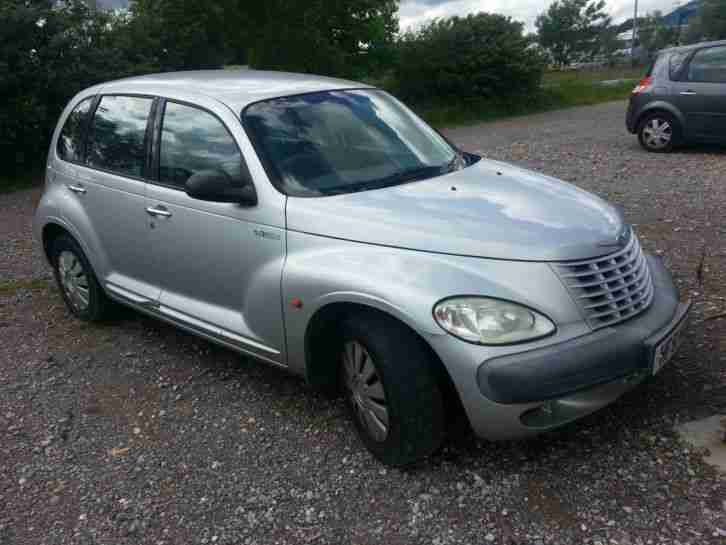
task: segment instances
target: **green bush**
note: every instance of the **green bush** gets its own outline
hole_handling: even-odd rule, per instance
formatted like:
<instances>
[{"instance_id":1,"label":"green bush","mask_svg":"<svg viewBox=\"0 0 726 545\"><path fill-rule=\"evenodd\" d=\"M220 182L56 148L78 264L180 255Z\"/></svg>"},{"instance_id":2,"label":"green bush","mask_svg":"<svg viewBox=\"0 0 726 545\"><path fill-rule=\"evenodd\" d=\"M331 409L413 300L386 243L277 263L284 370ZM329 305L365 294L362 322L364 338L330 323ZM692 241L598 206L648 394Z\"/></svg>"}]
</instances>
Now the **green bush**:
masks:
<instances>
[{"instance_id":1,"label":"green bush","mask_svg":"<svg viewBox=\"0 0 726 545\"><path fill-rule=\"evenodd\" d=\"M480 13L463 17L453 17L435 20L418 30L404 34L399 42L399 55L396 72L397 90L404 98L420 102L437 102L450 99L481 99L503 97L524 97L537 91L541 81L545 62L529 38L523 34L523 24L501 15Z\"/></svg>"},{"instance_id":2,"label":"green bush","mask_svg":"<svg viewBox=\"0 0 726 545\"><path fill-rule=\"evenodd\" d=\"M4 100L0 101L0 155L4 160L5 174L22 173L38 167L44 159L53 129L64 106L74 94L91 85L133 73L152 70L152 66L144 67L132 65L120 39L120 31L128 23L122 18L106 12L93 12L80 0L66 0L60 5L51 0L5 0L0 3L0 93Z\"/></svg>"}]
</instances>

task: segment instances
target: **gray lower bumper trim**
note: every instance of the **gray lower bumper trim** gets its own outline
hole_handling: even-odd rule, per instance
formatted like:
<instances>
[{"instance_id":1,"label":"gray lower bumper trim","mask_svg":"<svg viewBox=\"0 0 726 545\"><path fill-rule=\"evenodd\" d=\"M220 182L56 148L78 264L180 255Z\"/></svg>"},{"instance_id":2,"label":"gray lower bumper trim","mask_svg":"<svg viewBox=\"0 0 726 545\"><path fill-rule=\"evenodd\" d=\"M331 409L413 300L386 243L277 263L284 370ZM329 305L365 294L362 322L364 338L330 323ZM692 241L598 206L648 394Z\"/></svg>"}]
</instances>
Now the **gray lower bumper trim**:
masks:
<instances>
[{"instance_id":1,"label":"gray lower bumper trim","mask_svg":"<svg viewBox=\"0 0 726 545\"><path fill-rule=\"evenodd\" d=\"M685 312L688 308L679 302L679 295L671 276L658 258L647 256L655 288L654 299L649 309L636 317L610 328L600 330L579 338L543 348L486 361L478 368L477 377L480 390L488 398L496 402L510 404L542 401L564 396L624 377L649 366L651 348L646 341L670 326L676 316Z\"/></svg>"}]
</instances>

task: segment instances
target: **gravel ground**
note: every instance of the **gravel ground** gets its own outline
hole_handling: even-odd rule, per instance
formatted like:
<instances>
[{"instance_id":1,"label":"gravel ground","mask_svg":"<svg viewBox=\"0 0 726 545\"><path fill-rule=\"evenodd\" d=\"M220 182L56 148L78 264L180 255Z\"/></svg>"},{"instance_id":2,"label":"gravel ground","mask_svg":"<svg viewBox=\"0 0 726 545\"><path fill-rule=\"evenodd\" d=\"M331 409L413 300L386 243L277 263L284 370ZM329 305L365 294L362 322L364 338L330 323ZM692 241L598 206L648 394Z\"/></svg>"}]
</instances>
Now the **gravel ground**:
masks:
<instances>
[{"instance_id":1,"label":"gravel ground","mask_svg":"<svg viewBox=\"0 0 726 545\"><path fill-rule=\"evenodd\" d=\"M726 481L702 461L702 454L679 442L672 429L677 422L726 411L726 319L707 319L726 311L726 150L698 148L663 157L644 153L623 127L624 103L613 103L447 131L463 147L563 178L616 202L636 226L648 250L661 253L696 306L689 336L679 355L659 376L606 409L564 429L525 442L491 443L466 437L449 444L436 458L404 471L384 468L367 454L355 436L342 405L306 387L303 382L129 311L107 326L86 325L70 318L31 239L30 220L36 191L0 195L0 544L91 544L400 543L463 544L726 544Z\"/></svg>"}]
</instances>

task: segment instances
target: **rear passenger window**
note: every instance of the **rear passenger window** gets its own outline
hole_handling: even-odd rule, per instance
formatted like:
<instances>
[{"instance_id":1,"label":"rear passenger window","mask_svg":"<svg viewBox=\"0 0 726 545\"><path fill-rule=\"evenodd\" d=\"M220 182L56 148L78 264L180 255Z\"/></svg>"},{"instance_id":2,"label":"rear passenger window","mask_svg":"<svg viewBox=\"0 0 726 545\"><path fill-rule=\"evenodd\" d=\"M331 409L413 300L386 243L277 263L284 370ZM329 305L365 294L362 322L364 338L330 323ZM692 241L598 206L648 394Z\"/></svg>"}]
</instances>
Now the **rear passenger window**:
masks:
<instances>
[{"instance_id":1,"label":"rear passenger window","mask_svg":"<svg viewBox=\"0 0 726 545\"><path fill-rule=\"evenodd\" d=\"M78 162L82 160L83 149L82 151L85 125L94 97L90 97L80 102L72 111L67 118L57 142L57 153L60 158L67 161Z\"/></svg>"},{"instance_id":2,"label":"rear passenger window","mask_svg":"<svg viewBox=\"0 0 726 545\"><path fill-rule=\"evenodd\" d=\"M151 98L120 96L104 96L99 104L89 128L87 165L127 176L141 177L144 173L145 157L145 142L147 123L153 102Z\"/></svg>"},{"instance_id":3,"label":"rear passenger window","mask_svg":"<svg viewBox=\"0 0 726 545\"><path fill-rule=\"evenodd\" d=\"M162 127L159 166L160 183L182 187L191 176L201 171L220 170L229 175L232 181L240 183L247 179L244 161L234 139L220 120L210 113L190 106L168 101L165 108Z\"/></svg>"},{"instance_id":4,"label":"rear passenger window","mask_svg":"<svg viewBox=\"0 0 726 545\"><path fill-rule=\"evenodd\" d=\"M688 80L694 82L719 83L726 83L726 47L710 47L712 48L702 49L696 53L690 63L688 71Z\"/></svg>"}]
</instances>

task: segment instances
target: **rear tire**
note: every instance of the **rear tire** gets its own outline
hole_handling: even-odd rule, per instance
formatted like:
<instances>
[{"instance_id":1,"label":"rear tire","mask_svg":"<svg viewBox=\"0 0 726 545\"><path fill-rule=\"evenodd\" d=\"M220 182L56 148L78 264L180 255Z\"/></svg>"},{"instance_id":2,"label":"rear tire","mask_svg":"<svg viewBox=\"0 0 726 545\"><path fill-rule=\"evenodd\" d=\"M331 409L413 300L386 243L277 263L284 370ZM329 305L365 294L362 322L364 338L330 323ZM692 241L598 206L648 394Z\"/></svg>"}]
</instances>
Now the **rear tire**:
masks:
<instances>
[{"instance_id":1,"label":"rear tire","mask_svg":"<svg viewBox=\"0 0 726 545\"><path fill-rule=\"evenodd\" d=\"M654 112L645 116L639 123L637 132L639 141L642 147L649 152L658 153L667 153L672 151L680 142L682 134L682 129L677 119L672 115L666 112Z\"/></svg>"},{"instance_id":2,"label":"rear tire","mask_svg":"<svg viewBox=\"0 0 726 545\"><path fill-rule=\"evenodd\" d=\"M431 356L416 335L394 319L383 314L372 311L357 313L346 318L341 325L341 341L339 348L342 383L359 437L370 452L383 463L393 466L407 465L433 454L441 445L445 436L445 412L442 391L437 381Z\"/></svg>"},{"instance_id":3,"label":"rear tire","mask_svg":"<svg viewBox=\"0 0 726 545\"><path fill-rule=\"evenodd\" d=\"M49 255L57 284L66 305L72 314L83 321L100 321L109 316L113 304L108 298L99 284L91 266L81 247L71 236L63 234L51 241Z\"/></svg>"}]
</instances>

